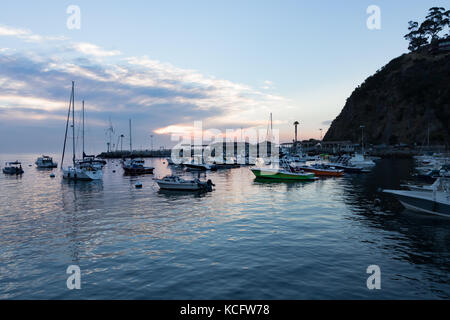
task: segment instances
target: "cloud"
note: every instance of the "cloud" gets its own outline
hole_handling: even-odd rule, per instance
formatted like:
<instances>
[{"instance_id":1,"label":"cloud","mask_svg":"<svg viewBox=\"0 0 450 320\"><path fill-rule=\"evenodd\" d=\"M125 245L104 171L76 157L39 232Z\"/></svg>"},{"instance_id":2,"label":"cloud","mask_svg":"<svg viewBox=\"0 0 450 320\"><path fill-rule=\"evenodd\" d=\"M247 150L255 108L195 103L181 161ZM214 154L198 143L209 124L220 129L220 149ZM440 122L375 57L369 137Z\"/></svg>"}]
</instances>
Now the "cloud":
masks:
<instances>
[{"instance_id":1,"label":"cloud","mask_svg":"<svg viewBox=\"0 0 450 320\"><path fill-rule=\"evenodd\" d=\"M121 52L117 50L110 50L112 51L105 50L96 45L90 43L80 42L81 43L76 43L72 45L72 48L77 51L83 54L98 57L107 57L116 56L121 54Z\"/></svg>"},{"instance_id":2,"label":"cloud","mask_svg":"<svg viewBox=\"0 0 450 320\"><path fill-rule=\"evenodd\" d=\"M175 129L189 127L197 120L202 120L205 126L218 129L262 126L266 125L269 112L285 105L288 101L283 97L259 91L247 85L204 75L195 70L179 68L169 63L158 61L146 56L126 56L117 50L106 50L96 45L88 43L75 43L61 37L47 37L35 35L31 31L3 26L0 29L0 36L13 36L24 41L41 40L35 47L24 52L15 49L0 50L0 121L2 126L13 126L15 122L7 119L23 119L28 112L28 121L33 121L45 128L48 121L61 121L66 115L72 80L76 82L76 106L79 111L81 99L86 100L86 108L90 123L101 126L110 116L117 123L127 123L128 118L133 118L136 140L147 138L148 133L154 131L160 134L170 135ZM103 135L104 127L97 129L98 136ZM266 85L271 85L271 81L266 81Z\"/></svg>"}]
</instances>

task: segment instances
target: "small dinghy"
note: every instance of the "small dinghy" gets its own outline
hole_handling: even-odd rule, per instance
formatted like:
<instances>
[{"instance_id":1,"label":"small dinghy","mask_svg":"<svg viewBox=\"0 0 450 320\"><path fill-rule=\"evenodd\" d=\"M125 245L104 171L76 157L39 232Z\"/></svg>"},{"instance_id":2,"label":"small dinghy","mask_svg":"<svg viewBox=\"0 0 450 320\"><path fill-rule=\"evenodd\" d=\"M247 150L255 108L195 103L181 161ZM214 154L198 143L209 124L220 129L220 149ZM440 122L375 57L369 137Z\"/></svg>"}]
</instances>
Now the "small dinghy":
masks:
<instances>
[{"instance_id":1,"label":"small dinghy","mask_svg":"<svg viewBox=\"0 0 450 320\"><path fill-rule=\"evenodd\" d=\"M210 179L205 182L201 181L198 179L190 180L186 180L181 178L177 176L167 176L162 179L155 179L160 188L164 190L170 190L193 191L204 191L211 192L214 185Z\"/></svg>"},{"instance_id":2,"label":"small dinghy","mask_svg":"<svg viewBox=\"0 0 450 320\"><path fill-rule=\"evenodd\" d=\"M3 173L5 174L16 175L23 174L24 172L24 171L20 162L18 161L14 161L16 162L12 162L6 163L4 168L3 169Z\"/></svg>"}]
</instances>

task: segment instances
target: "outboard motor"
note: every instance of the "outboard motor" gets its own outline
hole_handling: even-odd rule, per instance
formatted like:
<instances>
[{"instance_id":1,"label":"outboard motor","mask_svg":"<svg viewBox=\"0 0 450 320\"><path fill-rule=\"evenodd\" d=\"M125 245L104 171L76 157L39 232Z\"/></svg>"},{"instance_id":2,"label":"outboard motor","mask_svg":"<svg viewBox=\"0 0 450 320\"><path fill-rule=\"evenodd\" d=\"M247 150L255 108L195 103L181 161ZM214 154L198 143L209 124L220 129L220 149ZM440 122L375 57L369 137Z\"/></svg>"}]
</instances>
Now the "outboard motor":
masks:
<instances>
[{"instance_id":1,"label":"outboard motor","mask_svg":"<svg viewBox=\"0 0 450 320\"><path fill-rule=\"evenodd\" d=\"M210 193L212 191L212 187L215 186L209 178L206 183L207 189Z\"/></svg>"}]
</instances>

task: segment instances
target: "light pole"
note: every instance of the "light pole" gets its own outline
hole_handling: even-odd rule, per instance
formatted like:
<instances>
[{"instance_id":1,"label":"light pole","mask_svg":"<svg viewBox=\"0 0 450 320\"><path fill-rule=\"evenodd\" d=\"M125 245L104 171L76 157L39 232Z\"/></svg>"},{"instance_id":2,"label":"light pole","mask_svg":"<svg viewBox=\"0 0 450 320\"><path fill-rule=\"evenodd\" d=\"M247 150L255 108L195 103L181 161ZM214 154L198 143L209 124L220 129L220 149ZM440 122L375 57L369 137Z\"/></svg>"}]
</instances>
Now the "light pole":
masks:
<instances>
[{"instance_id":1,"label":"light pole","mask_svg":"<svg viewBox=\"0 0 450 320\"><path fill-rule=\"evenodd\" d=\"M297 134L298 130L297 132L297 126L298 128L299 122L297 121L294 122L295 130L295 142L296 144L298 140L297 138Z\"/></svg>"},{"instance_id":2,"label":"light pole","mask_svg":"<svg viewBox=\"0 0 450 320\"><path fill-rule=\"evenodd\" d=\"M151 151L153 151L153 135L150 135L151 139Z\"/></svg>"},{"instance_id":3,"label":"light pole","mask_svg":"<svg viewBox=\"0 0 450 320\"><path fill-rule=\"evenodd\" d=\"M322 130L324 129L320 128L319 131L320 129L320 141L322 141Z\"/></svg>"},{"instance_id":4,"label":"light pole","mask_svg":"<svg viewBox=\"0 0 450 320\"><path fill-rule=\"evenodd\" d=\"M361 145L362 147L362 154L364 154L364 130L365 126L363 125L360 126L362 133Z\"/></svg>"}]
</instances>

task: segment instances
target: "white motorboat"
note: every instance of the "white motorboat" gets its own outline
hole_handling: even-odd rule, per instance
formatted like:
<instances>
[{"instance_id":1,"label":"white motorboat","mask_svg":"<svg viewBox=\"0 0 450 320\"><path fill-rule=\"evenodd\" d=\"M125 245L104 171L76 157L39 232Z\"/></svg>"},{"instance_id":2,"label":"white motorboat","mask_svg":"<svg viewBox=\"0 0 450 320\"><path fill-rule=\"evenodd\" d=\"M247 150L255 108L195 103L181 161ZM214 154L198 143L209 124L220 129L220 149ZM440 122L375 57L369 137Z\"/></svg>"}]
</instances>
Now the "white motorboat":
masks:
<instances>
[{"instance_id":1,"label":"white motorboat","mask_svg":"<svg viewBox=\"0 0 450 320\"><path fill-rule=\"evenodd\" d=\"M52 157L47 156L43 155L42 157L38 157L38 158L35 163L38 169L39 168L45 168L43 169L52 168L57 168L57 162L54 162L52 158Z\"/></svg>"},{"instance_id":2,"label":"white motorboat","mask_svg":"<svg viewBox=\"0 0 450 320\"><path fill-rule=\"evenodd\" d=\"M366 157L362 154L358 153L359 154L356 154L348 160L348 163L353 166L364 168L366 169L371 168L376 165L375 162L370 159L364 158Z\"/></svg>"},{"instance_id":3,"label":"white motorboat","mask_svg":"<svg viewBox=\"0 0 450 320\"><path fill-rule=\"evenodd\" d=\"M190 180L185 180L177 176L167 176L162 179L155 179L160 188L166 190L172 190L195 191L212 191L212 187L214 184L209 180L203 182L198 179Z\"/></svg>"},{"instance_id":4,"label":"white motorboat","mask_svg":"<svg viewBox=\"0 0 450 320\"><path fill-rule=\"evenodd\" d=\"M450 217L450 194L449 192L450 188L449 179L441 179L439 182L439 186L434 185L432 192L397 190L383 190L383 192L394 195L405 208L416 211L437 215Z\"/></svg>"}]
</instances>

